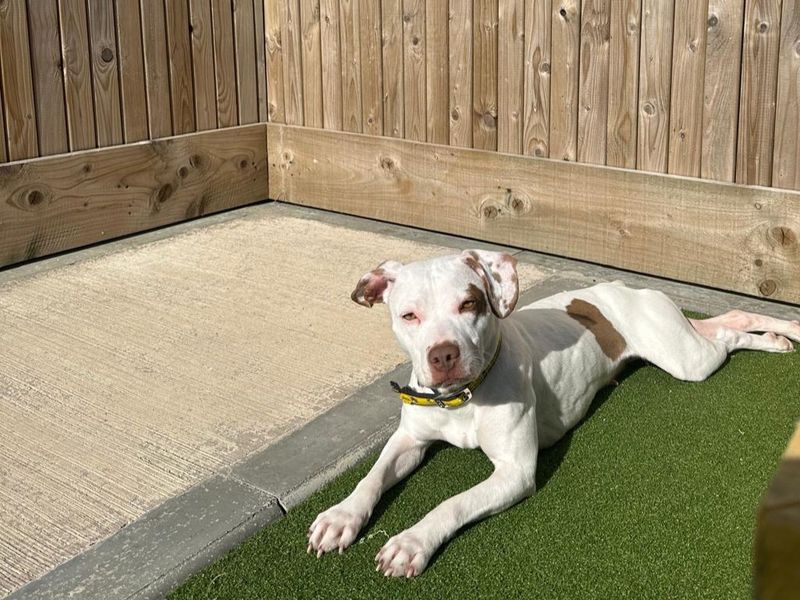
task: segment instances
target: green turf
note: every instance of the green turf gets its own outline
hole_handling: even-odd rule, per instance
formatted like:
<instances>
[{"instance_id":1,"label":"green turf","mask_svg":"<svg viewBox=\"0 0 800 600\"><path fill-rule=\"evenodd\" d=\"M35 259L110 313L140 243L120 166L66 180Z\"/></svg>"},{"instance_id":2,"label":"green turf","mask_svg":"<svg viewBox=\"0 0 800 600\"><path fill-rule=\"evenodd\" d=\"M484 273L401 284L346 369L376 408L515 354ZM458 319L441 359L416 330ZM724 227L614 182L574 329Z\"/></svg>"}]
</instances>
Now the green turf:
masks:
<instances>
[{"instance_id":1,"label":"green turf","mask_svg":"<svg viewBox=\"0 0 800 600\"><path fill-rule=\"evenodd\" d=\"M388 537L413 524L442 500L480 481L490 473L490 464L481 452L436 445L418 472L385 496L359 540L343 556L329 555L319 559L306 554L306 529L317 513L346 496L375 460L374 455L189 581L170 597L175 599L276 598L558 598L562 599L631 598L748 598L751 594L751 554L756 507L800 413L800 352L782 355L745 352L732 356L728 364L705 383L683 383L650 366L634 366L625 373L619 386L600 393L587 419L559 445L540 454L539 493L513 508L466 529L435 556L422 576L412 580L393 580L375 572L373 558ZM387 402L394 401L387 389Z\"/></svg>"}]
</instances>

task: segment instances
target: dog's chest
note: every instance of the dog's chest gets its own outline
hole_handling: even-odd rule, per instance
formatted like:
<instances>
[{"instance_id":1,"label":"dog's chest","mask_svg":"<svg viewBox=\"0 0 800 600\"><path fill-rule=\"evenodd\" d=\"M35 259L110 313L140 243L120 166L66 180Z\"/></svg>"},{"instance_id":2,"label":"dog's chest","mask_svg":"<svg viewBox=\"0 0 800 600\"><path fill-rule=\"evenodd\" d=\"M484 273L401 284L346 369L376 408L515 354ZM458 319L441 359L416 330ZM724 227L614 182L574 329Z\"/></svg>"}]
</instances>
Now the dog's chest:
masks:
<instances>
[{"instance_id":1,"label":"dog's chest","mask_svg":"<svg viewBox=\"0 0 800 600\"><path fill-rule=\"evenodd\" d=\"M427 441L436 440L442 440L460 448L475 448L479 447L477 421L473 405L467 405L454 409L444 409L432 407L405 406L406 412L406 426L412 435L418 439Z\"/></svg>"}]
</instances>

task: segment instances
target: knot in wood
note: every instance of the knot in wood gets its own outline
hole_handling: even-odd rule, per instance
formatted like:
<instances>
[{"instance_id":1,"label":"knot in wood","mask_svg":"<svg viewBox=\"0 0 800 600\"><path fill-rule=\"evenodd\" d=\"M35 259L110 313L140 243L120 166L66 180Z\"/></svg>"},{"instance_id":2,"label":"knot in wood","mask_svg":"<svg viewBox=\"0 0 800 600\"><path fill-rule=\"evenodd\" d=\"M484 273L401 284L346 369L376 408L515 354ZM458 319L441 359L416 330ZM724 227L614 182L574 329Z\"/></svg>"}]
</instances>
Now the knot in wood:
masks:
<instances>
[{"instance_id":1,"label":"knot in wood","mask_svg":"<svg viewBox=\"0 0 800 600\"><path fill-rule=\"evenodd\" d=\"M204 158L199 154L193 154L189 159L189 163L191 167L197 169L201 169L204 165Z\"/></svg>"},{"instance_id":2,"label":"knot in wood","mask_svg":"<svg viewBox=\"0 0 800 600\"><path fill-rule=\"evenodd\" d=\"M771 229L770 232L771 237L782 247L791 247L797 244L797 237L794 231L787 227L779 226Z\"/></svg>"},{"instance_id":3,"label":"knot in wood","mask_svg":"<svg viewBox=\"0 0 800 600\"><path fill-rule=\"evenodd\" d=\"M484 126L488 129L494 129L496 126L496 117L489 110L483 114L482 121Z\"/></svg>"},{"instance_id":4,"label":"knot in wood","mask_svg":"<svg viewBox=\"0 0 800 600\"><path fill-rule=\"evenodd\" d=\"M550 63L546 62L542 62L540 66L539 67L539 72L542 74L549 74L550 72L551 66L550 68Z\"/></svg>"},{"instance_id":5,"label":"knot in wood","mask_svg":"<svg viewBox=\"0 0 800 600\"><path fill-rule=\"evenodd\" d=\"M103 49L101 53L101 57L104 62L108 63L112 62L114 58L114 54L112 50L107 47Z\"/></svg>"},{"instance_id":6,"label":"knot in wood","mask_svg":"<svg viewBox=\"0 0 800 600\"><path fill-rule=\"evenodd\" d=\"M765 21L761 21L760 23L759 21L757 28L758 32L762 34L766 33L769 29L769 24Z\"/></svg>"},{"instance_id":7,"label":"knot in wood","mask_svg":"<svg viewBox=\"0 0 800 600\"><path fill-rule=\"evenodd\" d=\"M755 259L754 263L756 267L761 267L763 264L763 260L761 259Z\"/></svg>"},{"instance_id":8,"label":"knot in wood","mask_svg":"<svg viewBox=\"0 0 800 600\"><path fill-rule=\"evenodd\" d=\"M36 207L40 205L44 202L45 198L44 194L39 190L32 190L27 193L26 198L27 202L30 207Z\"/></svg>"},{"instance_id":9,"label":"knot in wood","mask_svg":"<svg viewBox=\"0 0 800 600\"><path fill-rule=\"evenodd\" d=\"M485 218L489 219L493 219L497 217L499 213L498 209L494 206L490 206L483 207L483 214Z\"/></svg>"},{"instance_id":10,"label":"knot in wood","mask_svg":"<svg viewBox=\"0 0 800 600\"><path fill-rule=\"evenodd\" d=\"M451 112L451 120L456 121L460 120L460 113L458 109L459 108L453 108Z\"/></svg>"},{"instance_id":11,"label":"knot in wood","mask_svg":"<svg viewBox=\"0 0 800 600\"><path fill-rule=\"evenodd\" d=\"M385 156L380 158L380 164L382 169L389 171L393 170L395 167L395 162L391 157Z\"/></svg>"},{"instance_id":12,"label":"knot in wood","mask_svg":"<svg viewBox=\"0 0 800 600\"><path fill-rule=\"evenodd\" d=\"M656 113L655 112L655 107L651 102L647 102L643 105L642 109L645 114L649 116L651 116Z\"/></svg>"},{"instance_id":13,"label":"knot in wood","mask_svg":"<svg viewBox=\"0 0 800 600\"><path fill-rule=\"evenodd\" d=\"M711 29L716 28L719 23L719 19L716 14L711 14L708 19L708 27Z\"/></svg>"},{"instance_id":14,"label":"knot in wood","mask_svg":"<svg viewBox=\"0 0 800 600\"><path fill-rule=\"evenodd\" d=\"M771 296L776 292L777 288L777 284L774 280L770 279L766 279L759 283L758 286L759 292L764 296Z\"/></svg>"}]
</instances>

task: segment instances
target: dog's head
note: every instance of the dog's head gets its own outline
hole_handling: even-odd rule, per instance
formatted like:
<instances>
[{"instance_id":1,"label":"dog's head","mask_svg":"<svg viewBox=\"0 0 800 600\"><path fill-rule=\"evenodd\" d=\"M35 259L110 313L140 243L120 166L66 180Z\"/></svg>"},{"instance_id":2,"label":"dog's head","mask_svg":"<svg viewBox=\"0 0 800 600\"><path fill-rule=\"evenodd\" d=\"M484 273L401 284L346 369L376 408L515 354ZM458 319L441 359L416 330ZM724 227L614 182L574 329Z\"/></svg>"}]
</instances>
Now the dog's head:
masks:
<instances>
[{"instance_id":1,"label":"dog's head","mask_svg":"<svg viewBox=\"0 0 800 600\"><path fill-rule=\"evenodd\" d=\"M467 250L462 253L403 265L394 261L384 262L361 278L351 296L356 303L369 307L382 301L389 307L394 333L411 360L417 381L420 385L445 391L462 386L478 376L494 353L497 341L497 319L509 316L516 304L519 291L515 259L507 253L472 250Z\"/></svg>"}]
</instances>

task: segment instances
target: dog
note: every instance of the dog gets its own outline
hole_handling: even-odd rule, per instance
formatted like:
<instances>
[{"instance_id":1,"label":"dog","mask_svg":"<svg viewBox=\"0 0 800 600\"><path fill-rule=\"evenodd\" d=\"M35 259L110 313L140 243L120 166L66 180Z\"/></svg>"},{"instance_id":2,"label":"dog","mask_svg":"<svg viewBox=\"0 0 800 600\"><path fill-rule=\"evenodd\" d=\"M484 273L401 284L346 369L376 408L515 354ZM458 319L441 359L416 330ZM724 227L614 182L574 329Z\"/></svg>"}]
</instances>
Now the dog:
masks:
<instances>
[{"instance_id":1,"label":"dog","mask_svg":"<svg viewBox=\"0 0 800 600\"><path fill-rule=\"evenodd\" d=\"M788 353L800 339L800 324L736 310L705 320L688 319L662 291L631 289L620 282L603 283L584 289L556 294L514 311L519 293L515 258L506 253L466 249L464 253L405 264L388 260L360 278L351 299L366 307L385 302L390 312L393 332L413 364L408 386L393 385L403 402L399 427L387 442L374 466L346 499L318 515L308 530L308 552L318 555L349 547L369 518L382 493L418 467L429 444L440 439L461 448L481 448L495 466L489 478L440 504L416 524L388 540L376 557L377 569L388 576L412 577L422 573L435 551L467 524L502 511L534 493L537 451L554 444L585 416L597 391L611 381L629 359L642 358L684 381L702 381L721 366L730 352L741 349Z\"/></svg>"}]
</instances>

